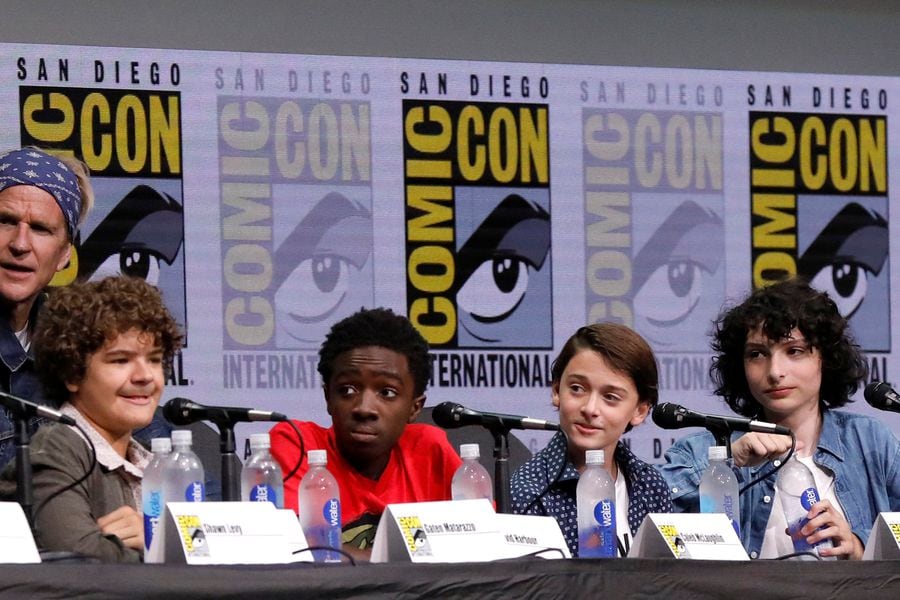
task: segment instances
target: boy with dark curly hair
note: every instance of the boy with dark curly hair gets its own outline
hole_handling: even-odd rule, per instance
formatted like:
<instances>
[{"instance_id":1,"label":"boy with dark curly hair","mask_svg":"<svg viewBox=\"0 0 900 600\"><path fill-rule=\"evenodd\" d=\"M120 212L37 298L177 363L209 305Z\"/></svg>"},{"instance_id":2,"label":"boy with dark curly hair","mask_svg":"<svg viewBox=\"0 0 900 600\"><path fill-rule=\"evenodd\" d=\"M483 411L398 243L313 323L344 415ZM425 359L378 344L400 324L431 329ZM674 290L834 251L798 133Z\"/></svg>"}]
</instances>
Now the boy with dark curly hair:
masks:
<instances>
[{"instance_id":1,"label":"boy with dark curly hair","mask_svg":"<svg viewBox=\"0 0 900 600\"><path fill-rule=\"evenodd\" d=\"M846 405L868 373L866 364L852 338L848 325L829 296L794 278L756 290L740 304L724 312L717 321L711 344L716 354L709 369L717 392L736 413L787 427L797 435L796 456L813 471L821 500L809 509L809 522L800 531L811 545L830 537L835 547L821 554L860 560L872 525L879 512L900 510L900 445L891 430L874 418L833 409ZM752 558L773 558L794 552L774 485L776 476L771 474L740 497L742 540ZM698 512L700 478L708 465L707 450L714 442L711 433L702 433L682 439L666 452L667 464L661 467L677 509ZM774 469L768 462L781 457L791 448L791 437L754 432L732 435L731 446L737 476L742 485Z\"/></svg>"},{"instance_id":2,"label":"boy with dark curly hair","mask_svg":"<svg viewBox=\"0 0 900 600\"><path fill-rule=\"evenodd\" d=\"M294 473L285 482L285 507L298 511L297 494L299 482L308 469L306 454L310 449L326 449L328 456L328 468L338 481L341 496L343 544L359 556L358 550L370 551L380 516L387 504L450 499L450 481L461 460L450 445L444 432L433 426L413 423L423 407L429 375L428 345L406 318L383 308L361 310L334 325L320 348L318 370L322 379L327 410L332 419L332 426L327 428L311 422L293 421L302 434L300 441L288 423L277 424L271 431L271 450L286 474Z\"/></svg>"},{"instance_id":3,"label":"boy with dark curly hair","mask_svg":"<svg viewBox=\"0 0 900 600\"><path fill-rule=\"evenodd\" d=\"M56 289L42 309L35 336L37 374L50 396L65 399L60 409L81 427L53 424L43 425L32 439L31 450L34 490L34 527L37 544L44 550L74 552L108 561L139 562L144 546L143 518L139 512L143 471L151 454L132 437L132 431L150 424L164 387L165 372L182 343L182 335L156 288L137 278L113 277L96 282L78 283ZM97 452L94 465L88 439ZM87 477L80 485L71 485L82 477ZM10 480L11 468L3 476Z\"/></svg>"}]
</instances>

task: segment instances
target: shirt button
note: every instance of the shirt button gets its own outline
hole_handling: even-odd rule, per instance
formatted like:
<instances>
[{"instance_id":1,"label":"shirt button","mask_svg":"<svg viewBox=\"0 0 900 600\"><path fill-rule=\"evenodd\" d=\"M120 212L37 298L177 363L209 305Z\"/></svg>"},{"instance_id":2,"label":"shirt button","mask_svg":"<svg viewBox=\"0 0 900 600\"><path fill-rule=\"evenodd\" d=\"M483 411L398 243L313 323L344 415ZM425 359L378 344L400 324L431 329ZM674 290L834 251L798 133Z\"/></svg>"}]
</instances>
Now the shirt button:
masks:
<instances>
[{"instance_id":1,"label":"shirt button","mask_svg":"<svg viewBox=\"0 0 900 600\"><path fill-rule=\"evenodd\" d=\"M673 494L678 492L680 490L676 487L673 487L671 491Z\"/></svg>"},{"instance_id":2,"label":"shirt button","mask_svg":"<svg viewBox=\"0 0 900 600\"><path fill-rule=\"evenodd\" d=\"M771 502L771 498L769 495L765 495L763 498L763 502L767 504Z\"/></svg>"},{"instance_id":3,"label":"shirt button","mask_svg":"<svg viewBox=\"0 0 900 600\"><path fill-rule=\"evenodd\" d=\"M750 554L750 558L754 559L758 558L758 552L756 551L752 551Z\"/></svg>"}]
</instances>

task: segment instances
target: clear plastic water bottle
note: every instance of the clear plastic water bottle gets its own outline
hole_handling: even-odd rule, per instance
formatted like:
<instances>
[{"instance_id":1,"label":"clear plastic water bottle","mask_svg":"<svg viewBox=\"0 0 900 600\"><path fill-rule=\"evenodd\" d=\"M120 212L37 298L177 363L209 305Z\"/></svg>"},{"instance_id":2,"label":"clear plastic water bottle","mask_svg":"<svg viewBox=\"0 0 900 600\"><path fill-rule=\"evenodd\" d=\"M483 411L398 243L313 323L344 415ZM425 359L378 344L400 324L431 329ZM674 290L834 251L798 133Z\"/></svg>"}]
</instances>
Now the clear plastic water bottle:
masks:
<instances>
[{"instance_id":1,"label":"clear plastic water bottle","mask_svg":"<svg viewBox=\"0 0 900 600\"><path fill-rule=\"evenodd\" d=\"M149 551L152 541L165 507L163 493L163 470L165 462L171 454L171 440L167 438L153 438L150 443L153 456L145 469L141 483L142 497L142 507L144 522L145 553Z\"/></svg>"},{"instance_id":2,"label":"clear plastic water bottle","mask_svg":"<svg viewBox=\"0 0 900 600\"><path fill-rule=\"evenodd\" d=\"M739 486L735 475L727 461L727 448L723 446L711 446L708 450L709 465L702 476L699 489L700 497L700 513L723 513L729 518L736 533L740 536Z\"/></svg>"},{"instance_id":3,"label":"clear plastic water bottle","mask_svg":"<svg viewBox=\"0 0 900 600\"><path fill-rule=\"evenodd\" d=\"M242 486L241 497L243 501L262 502L271 502L278 508L284 508L282 472L280 466L270 454L270 438L268 433L256 433L249 436L251 455L242 470Z\"/></svg>"},{"instance_id":4,"label":"clear plastic water bottle","mask_svg":"<svg viewBox=\"0 0 900 600\"><path fill-rule=\"evenodd\" d=\"M830 539L824 539L813 546L807 543L806 536L800 535L800 529L808 523L807 515L812 505L820 500L813 475L809 468L801 462L794 456L780 470L776 481L776 485L782 505L795 552L811 552L818 555L820 550L834 547Z\"/></svg>"},{"instance_id":5,"label":"clear plastic water bottle","mask_svg":"<svg viewBox=\"0 0 900 600\"><path fill-rule=\"evenodd\" d=\"M486 498L493 503L493 486L490 476L487 471L479 462L480 454L479 444L461 444L460 449L460 455L464 463L455 471L451 483L451 496L453 500L462 500Z\"/></svg>"},{"instance_id":6,"label":"clear plastic water bottle","mask_svg":"<svg viewBox=\"0 0 900 600\"><path fill-rule=\"evenodd\" d=\"M579 478L576 490L576 496L578 524L578 556L582 558L613 558L617 556L617 541L615 500L616 496L614 482L604 467L604 450L587 450L585 457L586 467Z\"/></svg>"},{"instance_id":7,"label":"clear plastic water bottle","mask_svg":"<svg viewBox=\"0 0 900 600\"><path fill-rule=\"evenodd\" d=\"M309 469L300 481L298 493L299 520L309 546L326 547L340 549L342 528L340 498L338 484L334 477L327 469L327 455L325 450L310 450L307 454ZM323 550L312 550L314 561L339 562L341 557L338 552Z\"/></svg>"},{"instance_id":8,"label":"clear plastic water bottle","mask_svg":"<svg viewBox=\"0 0 900 600\"><path fill-rule=\"evenodd\" d=\"M198 457L192 450L192 432L188 430L174 430L171 435L172 447L172 452L169 457L164 463L163 475L164 483L164 494L166 502L197 502L205 500L204 469Z\"/></svg>"}]
</instances>

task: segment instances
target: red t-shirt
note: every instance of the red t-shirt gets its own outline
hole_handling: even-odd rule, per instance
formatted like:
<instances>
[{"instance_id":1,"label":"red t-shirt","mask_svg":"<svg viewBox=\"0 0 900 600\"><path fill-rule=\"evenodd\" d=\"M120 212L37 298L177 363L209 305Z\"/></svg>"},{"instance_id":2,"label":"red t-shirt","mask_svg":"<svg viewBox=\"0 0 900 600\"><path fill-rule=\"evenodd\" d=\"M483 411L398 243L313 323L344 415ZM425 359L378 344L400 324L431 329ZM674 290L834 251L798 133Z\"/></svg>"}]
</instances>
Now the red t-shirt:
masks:
<instances>
[{"instance_id":1,"label":"red t-shirt","mask_svg":"<svg viewBox=\"0 0 900 600\"><path fill-rule=\"evenodd\" d=\"M302 450L303 456L299 469L284 485L285 507L298 512L297 494L300 480L309 468L305 452L314 449L326 449L328 458L327 467L339 484L342 518L343 542L363 549L371 547L379 520L387 504L412 502L449 500L452 496L450 486L453 475L462 462L450 444L443 430L427 424L408 424L392 452L384 472L377 481L362 475L346 462L337 449L333 428L324 428L315 423L294 420L303 438L303 450L294 430L286 423L279 423L270 431L271 451L286 475L295 466Z\"/></svg>"}]
</instances>

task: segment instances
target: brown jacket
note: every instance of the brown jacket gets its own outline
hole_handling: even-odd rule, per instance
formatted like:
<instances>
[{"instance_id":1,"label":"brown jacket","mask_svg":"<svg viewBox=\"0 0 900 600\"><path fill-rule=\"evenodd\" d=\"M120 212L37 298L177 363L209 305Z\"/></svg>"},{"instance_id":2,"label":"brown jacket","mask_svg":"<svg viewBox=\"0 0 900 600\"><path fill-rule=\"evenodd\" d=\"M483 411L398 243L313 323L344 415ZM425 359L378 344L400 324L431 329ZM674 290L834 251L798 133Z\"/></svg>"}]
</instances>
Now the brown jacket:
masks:
<instances>
[{"instance_id":1,"label":"brown jacket","mask_svg":"<svg viewBox=\"0 0 900 600\"><path fill-rule=\"evenodd\" d=\"M110 471L98 463L86 481L44 503L47 498L88 471L91 463L91 452L84 440L70 426L49 424L41 427L33 437L30 449L33 470L35 525L35 540L40 550L71 551L98 558L106 562L141 562L141 554L123 545L118 536L102 534L96 522L98 518L126 505L136 508L133 494L128 484L118 471ZM0 484L0 499L15 500L15 472L11 464L4 472Z\"/></svg>"}]
</instances>

